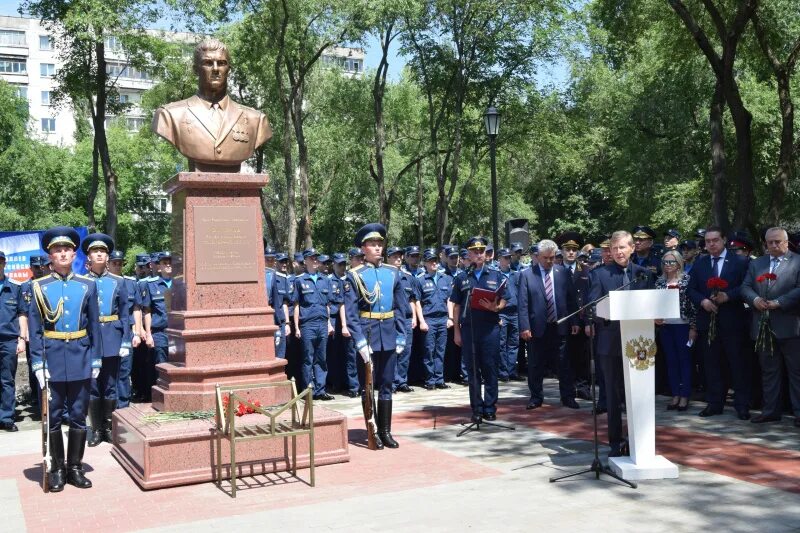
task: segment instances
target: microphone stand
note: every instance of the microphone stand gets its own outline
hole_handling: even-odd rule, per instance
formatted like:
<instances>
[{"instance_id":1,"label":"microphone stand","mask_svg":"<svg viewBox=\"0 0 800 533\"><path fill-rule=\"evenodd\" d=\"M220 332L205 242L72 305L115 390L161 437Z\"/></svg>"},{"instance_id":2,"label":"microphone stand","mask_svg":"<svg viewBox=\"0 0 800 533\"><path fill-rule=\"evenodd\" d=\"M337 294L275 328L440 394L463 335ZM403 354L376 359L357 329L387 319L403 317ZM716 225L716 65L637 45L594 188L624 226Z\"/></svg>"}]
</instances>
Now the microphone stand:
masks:
<instances>
[{"instance_id":1,"label":"microphone stand","mask_svg":"<svg viewBox=\"0 0 800 533\"><path fill-rule=\"evenodd\" d=\"M473 318L473 312L469 313L471 356L471 373L469 377L469 392L471 405L477 405L482 402L482 390L480 381L478 377L479 373L477 365L475 337ZM508 430L515 430L515 427L494 422L489 422L482 419L482 417L478 417L477 420L469 419L471 421L459 423L464 427L457 435L458 438L471 431L480 431L481 424ZM465 320L475 284L473 283L469 288L461 314L461 321ZM467 274L467 277L475 268L471 267Z\"/></svg>"},{"instance_id":2,"label":"microphone stand","mask_svg":"<svg viewBox=\"0 0 800 533\"><path fill-rule=\"evenodd\" d=\"M595 389L596 375L595 367L596 363L594 343L594 335L589 339L590 357L590 387L591 393L594 437L593 438L594 458L590 467L576 472L550 478L551 483L589 473L595 473L595 479L599 480L601 474L609 476L633 488L638 488L636 483L622 478L612 471L608 466L604 466L600 460L599 451L597 401ZM589 323L593 326L595 305L608 298L610 294L607 294L581 307L574 312L558 320L556 324L560 324L585 310ZM638 276L615 290L622 290L643 278Z\"/></svg>"}]
</instances>

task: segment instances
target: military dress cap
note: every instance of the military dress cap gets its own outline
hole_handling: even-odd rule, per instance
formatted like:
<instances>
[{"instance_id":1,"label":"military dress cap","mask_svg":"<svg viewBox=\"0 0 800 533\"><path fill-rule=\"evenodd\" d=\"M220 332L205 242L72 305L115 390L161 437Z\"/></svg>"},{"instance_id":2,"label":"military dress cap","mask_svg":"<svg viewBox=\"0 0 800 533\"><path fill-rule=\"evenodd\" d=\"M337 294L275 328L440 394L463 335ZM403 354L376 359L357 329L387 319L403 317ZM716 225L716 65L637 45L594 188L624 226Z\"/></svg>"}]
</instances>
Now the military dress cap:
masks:
<instances>
[{"instance_id":1,"label":"military dress cap","mask_svg":"<svg viewBox=\"0 0 800 533\"><path fill-rule=\"evenodd\" d=\"M92 248L103 248L106 252L111 253L114 249L114 243L111 237L102 233L93 233L86 236L81 243L81 250L87 255Z\"/></svg>"},{"instance_id":2,"label":"military dress cap","mask_svg":"<svg viewBox=\"0 0 800 533\"><path fill-rule=\"evenodd\" d=\"M697 247L697 242L693 240L684 240L679 244L678 249L682 251L685 250L696 249Z\"/></svg>"},{"instance_id":3,"label":"military dress cap","mask_svg":"<svg viewBox=\"0 0 800 533\"><path fill-rule=\"evenodd\" d=\"M40 262L42 267L47 266L51 264L51 261L49 256L40 256Z\"/></svg>"},{"instance_id":4,"label":"military dress cap","mask_svg":"<svg viewBox=\"0 0 800 533\"><path fill-rule=\"evenodd\" d=\"M333 254L332 259L335 264L339 264L344 263L348 260L346 254L339 252Z\"/></svg>"},{"instance_id":5,"label":"military dress cap","mask_svg":"<svg viewBox=\"0 0 800 533\"><path fill-rule=\"evenodd\" d=\"M520 253L524 251L524 249L521 244L522 243L516 242L512 242L511 245L510 251L513 253Z\"/></svg>"},{"instance_id":6,"label":"military dress cap","mask_svg":"<svg viewBox=\"0 0 800 533\"><path fill-rule=\"evenodd\" d=\"M599 245L600 248L610 248L611 246L611 239L609 235L605 235Z\"/></svg>"},{"instance_id":7,"label":"military dress cap","mask_svg":"<svg viewBox=\"0 0 800 533\"><path fill-rule=\"evenodd\" d=\"M275 257L276 253L274 248L271 246L267 245L265 248L264 252L264 256L267 257Z\"/></svg>"},{"instance_id":8,"label":"military dress cap","mask_svg":"<svg viewBox=\"0 0 800 533\"><path fill-rule=\"evenodd\" d=\"M590 264L596 264L602 261L602 253L600 249L596 248L597 249L593 249L589 255L588 262Z\"/></svg>"},{"instance_id":9,"label":"military dress cap","mask_svg":"<svg viewBox=\"0 0 800 533\"><path fill-rule=\"evenodd\" d=\"M734 231L729 240L728 244L728 248L733 250L740 249L754 250L754 245L753 241L747 233L743 231Z\"/></svg>"},{"instance_id":10,"label":"military dress cap","mask_svg":"<svg viewBox=\"0 0 800 533\"><path fill-rule=\"evenodd\" d=\"M439 257L438 256L435 249L433 248L427 248L429 249L425 249L422 255L424 261L426 262L431 260L435 260Z\"/></svg>"},{"instance_id":11,"label":"military dress cap","mask_svg":"<svg viewBox=\"0 0 800 533\"><path fill-rule=\"evenodd\" d=\"M172 259L170 251L164 251L159 253L158 254L158 259L159 263L162 260L167 259L171 260Z\"/></svg>"},{"instance_id":12,"label":"military dress cap","mask_svg":"<svg viewBox=\"0 0 800 533\"><path fill-rule=\"evenodd\" d=\"M110 253L109 257L109 261L111 261L118 260L123 261L125 256L124 251L119 250L115 250Z\"/></svg>"},{"instance_id":13,"label":"military dress cap","mask_svg":"<svg viewBox=\"0 0 800 533\"><path fill-rule=\"evenodd\" d=\"M704 239L706 233L706 229L704 228L699 228L696 230L695 237L698 239Z\"/></svg>"},{"instance_id":14,"label":"military dress cap","mask_svg":"<svg viewBox=\"0 0 800 533\"><path fill-rule=\"evenodd\" d=\"M464 248L460 250L459 255L462 259L466 259L468 255L468 250Z\"/></svg>"},{"instance_id":15,"label":"military dress cap","mask_svg":"<svg viewBox=\"0 0 800 533\"><path fill-rule=\"evenodd\" d=\"M529 252L532 254L537 254L539 253L539 249L538 244L534 244L529 247Z\"/></svg>"},{"instance_id":16,"label":"military dress cap","mask_svg":"<svg viewBox=\"0 0 800 533\"><path fill-rule=\"evenodd\" d=\"M465 243L464 247L468 250L480 250L482 251L486 249L488 242L486 238L477 236L471 238Z\"/></svg>"},{"instance_id":17,"label":"military dress cap","mask_svg":"<svg viewBox=\"0 0 800 533\"><path fill-rule=\"evenodd\" d=\"M29 266L34 267L38 267L42 266L42 257L37 255L34 255L29 257Z\"/></svg>"},{"instance_id":18,"label":"military dress cap","mask_svg":"<svg viewBox=\"0 0 800 533\"><path fill-rule=\"evenodd\" d=\"M408 245L410 246L406 246L404 251L405 255L420 255L420 250L419 246L413 245Z\"/></svg>"},{"instance_id":19,"label":"military dress cap","mask_svg":"<svg viewBox=\"0 0 800 533\"><path fill-rule=\"evenodd\" d=\"M303 252L295 252L293 256L293 260L298 263L302 263L304 258L304 256Z\"/></svg>"},{"instance_id":20,"label":"military dress cap","mask_svg":"<svg viewBox=\"0 0 800 533\"><path fill-rule=\"evenodd\" d=\"M80 237L77 231L73 227L57 226L44 231L41 241L42 249L49 251L50 246L61 245L67 245L77 249L80 243Z\"/></svg>"},{"instance_id":21,"label":"military dress cap","mask_svg":"<svg viewBox=\"0 0 800 533\"><path fill-rule=\"evenodd\" d=\"M575 231L566 231L558 235L554 240L559 247L560 248L569 248L578 249L582 247L584 243L584 240L581 234Z\"/></svg>"},{"instance_id":22,"label":"military dress cap","mask_svg":"<svg viewBox=\"0 0 800 533\"><path fill-rule=\"evenodd\" d=\"M278 252L280 253L276 253L276 261L280 262L284 261L288 261L288 256L287 254L283 252Z\"/></svg>"},{"instance_id":23,"label":"military dress cap","mask_svg":"<svg viewBox=\"0 0 800 533\"><path fill-rule=\"evenodd\" d=\"M316 256L319 257L321 254L316 249L312 247L313 248L308 248L304 250L303 249L302 255L303 259Z\"/></svg>"},{"instance_id":24,"label":"military dress cap","mask_svg":"<svg viewBox=\"0 0 800 533\"><path fill-rule=\"evenodd\" d=\"M494 252L494 248L492 244L488 244L486 247L486 253L492 253Z\"/></svg>"},{"instance_id":25,"label":"military dress cap","mask_svg":"<svg viewBox=\"0 0 800 533\"><path fill-rule=\"evenodd\" d=\"M656 233L649 226L641 225L637 225L631 233L634 238L643 239L655 239Z\"/></svg>"},{"instance_id":26,"label":"military dress cap","mask_svg":"<svg viewBox=\"0 0 800 533\"><path fill-rule=\"evenodd\" d=\"M330 257L328 255L324 254L320 254L318 257L319 261L324 264L325 263L332 261Z\"/></svg>"},{"instance_id":27,"label":"military dress cap","mask_svg":"<svg viewBox=\"0 0 800 533\"><path fill-rule=\"evenodd\" d=\"M678 239L680 240L681 236L680 232L678 230L674 229L669 229L664 232L664 236L667 236Z\"/></svg>"},{"instance_id":28,"label":"military dress cap","mask_svg":"<svg viewBox=\"0 0 800 533\"><path fill-rule=\"evenodd\" d=\"M558 249L555 254L555 257L563 257L563 251L562 253L561 249Z\"/></svg>"},{"instance_id":29,"label":"military dress cap","mask_svg":"<svg viewBox=\"0 0 800 533\"><path fill-rule=\"evenodd\" d=\"M389 257L396 254L404 254L405 250L403 248L396 246L392 246L387 249L386 253L387 257Z\"/></svg>"},{"instance_id":30,"label":"military dress cap","mask_svg":"<svg viewBox=\"0 0 800 533\"><path fill-rule=\"evenodd\" d=\"M448 245L444 247L445 253L447 257L456 256L460 255L459 254L459 248L456 246L452 245Z\"/></svg>"},{"instance_id":31,"label":"military dress cap","mask_svg":"<svg viewBox=\"0 0 800 533\"><path fill-rule=\"evenodd\" d=\"M506 248L502 248L498 250L497 255L499 257L511 257L512 253L510 249Z\"/></svg>"},{"instance_id":32,"label":"military dress cap","mask_svg":"<svg viewBox=\"0 0 800 533\"><path fill-rule=\"evenodd\" d=\"M136 266L142 266L146 265L149 261L149 254L137 254L135 260Z\"/></svg>"},{"instance_id":33,"label":"military dress cap","mask_svg":"<svg viewBox=\"0 0 800 533\"><path fill-rule=\"evenodd\" d=\"M161 252L151 252L149 255L149 262L152 263L157 263L159 259L160 253Z\"/></svg>"},{"instance_id":34,"label":"military dress cap","mask_svg":"<svg viewBox=\"0 0 800 533\"><path fill-rule=\"evenodd\" d=\"M376 239L385 241L386 237L386 227L379 223L372 223L364 225L355 235L354 244L359 247L363 245L365 241Z\"/></svg>"},{"instance_id":35,"label":"military dress cap","mask_svg":"<svg viewBox=\"0 0 800 533\"><path fill-rule=\"evenodd\" d=\"M577 260L583 261L588 260L590 254L584 251L580 251L577 256Z\"/></svg>"}]
</instances>

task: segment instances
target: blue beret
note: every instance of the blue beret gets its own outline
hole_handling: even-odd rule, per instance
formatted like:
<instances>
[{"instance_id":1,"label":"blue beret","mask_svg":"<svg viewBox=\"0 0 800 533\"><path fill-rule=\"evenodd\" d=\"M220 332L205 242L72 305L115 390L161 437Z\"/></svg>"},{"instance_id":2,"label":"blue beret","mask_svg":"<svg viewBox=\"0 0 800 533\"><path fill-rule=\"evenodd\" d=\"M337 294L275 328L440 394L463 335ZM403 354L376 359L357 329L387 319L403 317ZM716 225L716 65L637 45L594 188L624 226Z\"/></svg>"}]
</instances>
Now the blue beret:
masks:
<instances>
[{"instance_id":1,"label":"blue beret","mask_svg":"<svg viewBox=\"0 0 800 533\"><path fill-rule=\"evenodd\" d=\"M89 251L93 248L104 248L110 254L114 249L114 243L111 237L102 233L93 233L88 235L83 240L81 244L81 248L84 253L88 255Z\"/></svg>"},{"instance_id":2,"label":"blue beret","mask_svg":"<svg viewBox=\"0 0 800 533\"><path fill-rule=\"evenodd\" d=\"M438 258L438 256L435 249L433 248L429 248L423 251L423 261L427 261L434 260Z\"/></svg>"},{"instance_id":3,"label":"blue beret","mask_svg":"<svg viewBox=\"0 0 800 533\"><path fill-rule=\"evenodd\" d=\"M498 250L497 256L500 257L511 257L512 253L508 248L500 248L502 249Z\"/></svg>"},{"instance_id":4,"label":"blue beret","mask_svg":"<svg viewBox=\"0 0 800 533\"><path fill-rule=\"evenodd\" d=\"M334 263L339 264L344 263L347 261L347 257L345 253L337 252L333 254L332 258Z\"/></svg>"},{"instance_id":5,"label":"blue beret","mask_svg":"<svg viewBox=\"0 0 800 533\"><path fill-rule=\"evenodd\" d=\"M420 254L420 250L419 246L414 245L410 245L405 248L405 254L408 255L418 255Z\"/></svg>"},{"instance_id":6,"label":"blue beret","mask_svg":"<svg viewBox=\"0 0 800 533\"><path fill-rule=\"evenodd\" d=\"M115 250L110 253L109 257L109 261L116 260L124 260L125 255L123 251L119 250Z\"/></svg>"},{"instance_id":7,"label":"blue beret","mask_svg":"<svg viewBox=\"0 0 800 533\"><path fill-rule=\"evenodd\" d=\"M312 247L313 248L308 248L303 251L302 254L303 259L310 257L316 256L320 256L321 255L316 249Z\"/></svg>"},{"instance_id":8,"label":"blue beret","mask_svg":"<svg viewBox=\"0 0 800 533\"><path fill-rule=\"evenodd\" d=\"M77 231L73 227L60 226L56 226L45 231L42 237L41 242L42 249L48 251L51 246L58 245L66 245L71 246L76 249L80 243L80 237Z\"/></svg>"},{"instance_id":9,"label":"blue beret","mask_svg":"<svg viewBox=\"0 0 800 533\"><path fill-rule=\"evenodd\" d=\"M386 253L387 257L391 256L398 253L404 254L406 252L405 251L402 247L392 246L387 249Z\"/></svg>"},{"instance_id":10,"label":"blue beret","mask_svg":"<svg viewBox=\"0 0 800 533\"><path fill-rule=\"evenodd\" d=\"M366 241L374 239L385 240L386 238L386 229L381 223L371 223L365 225L357 231L354 241L354 244L360 247Z\"/></svg>"},{"instance_id":11,"label":"blue beret","mask_svg":"<svg viewBox=\"0 0 800 533\"><path fill-rule=\"evenodd\" d=\"M476 236L469 239L465 244L464 248L468 249L484 250L487 246L488 242L486 238L478 236Z\"/></svg>"}]
</instances>

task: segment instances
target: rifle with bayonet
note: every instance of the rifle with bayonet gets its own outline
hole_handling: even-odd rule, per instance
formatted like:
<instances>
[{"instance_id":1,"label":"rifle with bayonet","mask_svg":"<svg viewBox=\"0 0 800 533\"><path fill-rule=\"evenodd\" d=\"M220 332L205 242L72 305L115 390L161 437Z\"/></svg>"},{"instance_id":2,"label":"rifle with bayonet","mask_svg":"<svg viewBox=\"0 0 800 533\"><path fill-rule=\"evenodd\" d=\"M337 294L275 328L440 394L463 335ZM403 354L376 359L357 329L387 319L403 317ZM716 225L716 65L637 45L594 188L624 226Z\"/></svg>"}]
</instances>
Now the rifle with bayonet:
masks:
<instances>
[{"instance_id":1,"label":"rifle with bayonet","mask_svg":"<svg viewBox=\"0 0 800 533\"><path fill-rule=\"evenodd\" d=\"M370 354L364 364L365 371L364 382L364 395L362 399L362 406L366 425L368 441L368 448L374 451L378 449L377 425L375 416L376 408L374 392L374 380L372 356ZM367 329L367 349L371 352L371 323Z\"/></svg>"},{"instance_id":2,"label":"rifle with bayonet","mask_svg":"<svg viewBox=\"0 0 800 533\"><path fill-rule=\"evenodd\" d=\"M43 364L44 371L43 374L44 384L42 388L40 400L41 423L42 439L42 451L43 455L42 468L42 487L44 492L48 493L50 489L49 482L49 475L52 465L52 458L50 444L49 417L49 402L50 398L49 385L49 378L46 363L46 343L43 338L42 346Z\"/></svg>"}]
</instances>

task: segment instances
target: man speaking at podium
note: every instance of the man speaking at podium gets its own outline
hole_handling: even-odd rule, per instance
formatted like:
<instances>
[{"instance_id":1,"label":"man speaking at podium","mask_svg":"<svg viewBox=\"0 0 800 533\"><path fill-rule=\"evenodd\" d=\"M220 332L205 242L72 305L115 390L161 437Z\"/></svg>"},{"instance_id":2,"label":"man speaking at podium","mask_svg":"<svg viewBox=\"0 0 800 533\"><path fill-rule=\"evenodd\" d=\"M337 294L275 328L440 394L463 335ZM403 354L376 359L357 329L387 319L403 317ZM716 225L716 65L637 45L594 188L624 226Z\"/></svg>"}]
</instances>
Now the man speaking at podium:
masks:
<instances>
[{"instance_id":1,"label":"man speaking at podium","mask_svg":"<svg viewBox=\"0 0 800 533\"><path fill-rule=\"evenodd\" d=\"M618 457L622 455L623 438L622 433L621 408L622 394L624 383L621 339L619 322L606 320L595 317L594 328L587 326L586 336L597 335L596 344L596 356L603 370L607 398L608 416L608 437L610 449L609 457ZM591 279L589 301L594 301L615 290L637 290L654 288L654 279L650 270L632 263L630 259L634 249L633 237L628 231L618 231L611 234L610 249L613 263L596 268Z\"/></svg>"}]
</instances>

